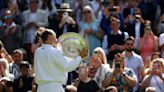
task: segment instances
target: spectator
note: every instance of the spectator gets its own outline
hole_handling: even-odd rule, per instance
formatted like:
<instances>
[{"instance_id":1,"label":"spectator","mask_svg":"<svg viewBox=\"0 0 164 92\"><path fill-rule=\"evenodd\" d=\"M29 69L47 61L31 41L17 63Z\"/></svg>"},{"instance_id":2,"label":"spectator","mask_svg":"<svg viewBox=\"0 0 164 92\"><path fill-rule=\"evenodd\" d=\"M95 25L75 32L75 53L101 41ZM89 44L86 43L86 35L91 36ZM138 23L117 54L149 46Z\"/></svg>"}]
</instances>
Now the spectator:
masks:
<instances>
[{"instance_id":1,"label":"spectator","mask_svg":"<svg viewBox=\"0 0 164 92\"><path fill-rule=\"evenodd\" d=\"M23 61L20 65L21 73L22 74L18 79L14 80L14 87L13 85L14 89L13 92L27 92L32 90L33 82L34 81L34 77L31 76L29 72L30 68L31 68L29 63L27 61Z\"/></svg>"},{"instance_id":2,"label":"spectator","mask_svg":"<svg viewBox=\"0 0 164 92\"><path fill-rule=\"evenodd\" d=\"M114 58L114 55L119 52L122 52L124 49L124 45L123 47L124 41L127 37L128 39L128 35L129 36L127 32L121 32L120 28L119 30L120 26L120 20L116 18L112 18L111 20L110 18L110 25L109 25L111 29L111 33L108 34L104 36L103 42L102 45L103 43L103 48L105 51L107 55L108 59L108 62L111 66L112 64L112 62Z\"/></svg>"},{"instance_id":3,"label":"spectator","mask_svg":"<svg viewBox=\"0 0 164 92\"><path fill-rule=\"evenodd\" d=\"M93 51L96 47L101 47L101 40L103 37L104 32L101 30L99 23L100 23L95 17L93 11L91 7L87 5L87 6L84 7L83 12L83 18L79 25L80 27L80 33L87 41L89 45L90 52L90 56L92 55Z\"/></svg>"},{"instance_id":4,"label":"spectator","mask_svg":"<svg viewBox=\"0 0 164 92\"><path fill-rule=\"evenodd\" d=\"M158 34L164 33L164 12L160 17L159 19L158 28Z\"/></svg>"},{"instance_id":5,"label":"spectator","mask_svg":"<svg viewBox=\"0 0 164 92\"><path fill-rule=\"evenodd\" d=\"M138 48L140 52L140 54L144 62L145 65L147 63L146 60L147 57L152 55L154 52L158 51L159 48L158 45L159 47L158 42L158 37L153 34L150 24L146 23L144 29L144 33L143 37L142 37L138 40L139 44L138 43Z\"/></svg>"},{"instance_id":6,"label":"spectator","mask_svg":"<svg viewBox=\"0 0 164 92\"><path fill-rule=\"evenodd\" d=\"M21 27L19 25L15 24L15 22L13 20L12 14L10 10L6 10L4 18L5 23L4 21L3 25L3 29L0 33L0 38L2 41L4 45L4 46L9 54L11 54L13 50L19 48L20 46L22 34Z\"/></svg>"},{"instance_id":7,"label":"spectator","mask_svg":"<svg viewBox=\"0 0 164 92\"><path fill-rule=\"evenodd\" d=\"M1 75L0 82L0 91L3 92L12 92L13 91L13 87L14 75L9 73L8 69L9 67L8 66L8 62L5 58L1 58L0 61L0 67L1 65L0 72L0 77Z\"/></svg>"},{"instance_id":8,"label":"spectator","mask_svg":"<svg viewBox=\"0 0 164 92\"><path fill-rule=\"evenodd\" d=\"M88 67L84 65L80 65L78 70L79 72L79 78L75 80L75 81L72 85L76 87L77 88L70 87L72 88L71 89L69 88L70 91L72 92L74 88L74 91L75 92L75 91L78 92L98 92L100 88L99 87L97 83L93 78L89 77L88 78L88 74L89 70ZM68 86L66 87L68 90ZM76 89L78 90L76 91L75 89Z\"/></svg>"},{"instance_id":9,"label":"spectator","mask_svg":"<svg viewBox=\"0 0 164 92\"><path fill-rule=\"evenodd\" d=\"M23 52L19 49L17 49L13 51L13 56L12 54L13 62L9 64L9 69L10 73L14 75L16 80L17 79L21 76L21 74L20 65L23 60Z\"/></svg>"},{"instance_id":10,"label":"spectator","mask_svg":"<svg viewBox=\"0 0 164 92\"><path fill-rule=\"evenodd\" d=\"M49 28L54 30L56 32L57 38L64 33L69 32L74 32L78 33L79 31L78 25L74 19L72 15L73 15L73 11L74 10L70 9L70 5L67 3L62 3L60 9L58 9L58 14L53 16L55 17L51 20L49 20Z\"/></svg>"},{"instance_id":11,"label":"spectator","mask_svg":"<svg viewBox=\"0 0 164 92\"><path fill-rule=\"evenodd\" d=\"M134 38L131 36L125 40L125 45L124 43L125 51L122 53L125 59L125 66L129 68L133 69L134 72L137 77L138 83L137 81L137 86L136 84L133 90L135 91L135 92L139 90L139 85L142 80L142 76L143 77L141 74L143 69L144 64L143 63L142 57L139 55L135 53L133 49L134 49Z\"/></svg>"},{"instance_id":12,"label":"spectator","mask_svg":"<svg viewBox=\"0 0 164 92\"><path fill-rule=\"evenodd\" d=\"M119 53L115 55L115 57L113 65L113 69L111 73L109 74L111 75L106 76L105 80L103 80L103 86L106 88L110 86L116 86L118 91L119 92L125 91L128 92L133 92L133 88L136 84L137 83L137 79L135 74L132 69L126 67L125 64L124 58L122 54L120 53Z\"/></svg>"},{"instance_id":13,"label":"spectator","mask_svg":"<svg viewBox=\"0 0 164 92\"><path fill-rule=\"evenodd\" d=\"M23 21L24 32L23 33L23 48L27 51L27 55L29 60L27 60L31 62L29 63L32 63L33 56L31 50L33 42L34 44L35 34L36 30L41 26L44 27L48 27L48 17L45 11L38 9L38 5L39 1L37 0L30 0L30 4L28 5L30 5L29 9L25 11L22 13Z\"/></svg>"},{"instance_id":14,"label":"spectator","mask_svg":"<svg viewBox=\"0 0 164 92\"><path fill-rule=\"evenodd\" d=\"M0 58L4 58L7 59L8 63L11 63L13 60L10 54L8 54L8 53L4 47L4 46L1 40L0 41Z\"/></svg>"},{"instance_id":15,"label":"spectator","mask_svg":"<svg viewBox=\"0 0 164 92\"><path fill-rule=\"evenodd\" d=\"M159 39L159 43L161 55L162 58L164 58L164 39L163 41L164 37L164 33L162 33L161 35L160 33Z\"/></svg>"},{"instance_id":16,"label":"spectator","mask_svg":"<svg viewBox=\"0 0 164 92\"><path fill-rule=\"evenodd\" d=\"M93 56L92 54L89 64L88 68L89 66L89 70L88 74L89 72L88 76L92 78L96 81L98 85L101 90L105 90L104 89L102 86L102 81L104 80L105 76L105 75L110 69L110 67L108 63L107 65L107 60L105 52L101 47L98 47L94 49L94 51Z\"/></svg>"},{"instance_id":17,"label":"spectator","mask_svg":"<svg viewBox=\"0 0 164 92\"><path fill-rule=\"evenodd\" d=\"M141 84L141 88L144 89L150 86L151 87L155 87L156 91L157 92L163 92L164 90L164 82L163 84L164 80L164 72L163 74L164 70L163 71L164 67L164 59L160 58L156 58L158 59L154 59L151 63L150 68L151 66L151 70L150 74L146 75L143 80Z\"/></svg>"},{"instance_id":18,"label":"spectator","mask_svg":"<svg viewBox=\"0 0 164 92\"><path fill-rule=\"evenodd\" d=\"M137 52L138 42L139 38L143 36L144 32L143 29L144 31L144 25L145 21L142 17L141 10L138 8L134 8L134 15L130 15L130 14L126 17L124 23L125 23L124 26L126 33L127 31L129 35L134 37L135 39L134 47Z\"/></svg>"}]
</instances>

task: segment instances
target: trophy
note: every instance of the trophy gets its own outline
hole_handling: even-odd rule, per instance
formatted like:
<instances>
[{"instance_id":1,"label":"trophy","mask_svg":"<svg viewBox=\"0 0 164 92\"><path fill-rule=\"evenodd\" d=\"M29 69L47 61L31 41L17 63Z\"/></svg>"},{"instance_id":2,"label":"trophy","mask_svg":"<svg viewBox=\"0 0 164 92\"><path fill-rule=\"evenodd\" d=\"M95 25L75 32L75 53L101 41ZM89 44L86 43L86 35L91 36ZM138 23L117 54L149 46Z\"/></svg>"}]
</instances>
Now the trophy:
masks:
<instances>
[{"instance_id":1,"label":"trophy","mask_svg":"<svg viewBox=\"0 0 164 92\"><path fill-rule=\"evenodd\" d=\"M81 50L84 48L89 48L87 43L86 41L80 34L72 32L68 32L66 33L61 35L58 39L59 42L57 46L58 49L61 50L61 51L64 55L65 56L68 58L73 59L78 56L79 56L78 49Z\"/></svg>"}]
</instances>

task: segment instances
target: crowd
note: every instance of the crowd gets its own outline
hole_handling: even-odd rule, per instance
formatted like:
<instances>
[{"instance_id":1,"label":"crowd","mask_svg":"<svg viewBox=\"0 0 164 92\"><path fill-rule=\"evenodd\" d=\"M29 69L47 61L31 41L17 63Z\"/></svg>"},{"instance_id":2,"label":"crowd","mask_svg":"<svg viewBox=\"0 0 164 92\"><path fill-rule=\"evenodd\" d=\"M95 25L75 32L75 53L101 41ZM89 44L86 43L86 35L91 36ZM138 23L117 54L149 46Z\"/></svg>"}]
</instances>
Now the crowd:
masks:
<instances>
[{"instance_id":1,"label":"crowd","mask_svg":"<svg viewBox=\"0 0 164 92\"><path fill-rule=\"evenodd\" d=\"M164 0L0 0L0 92L36 92L38 88L38 82L35 75L37 70L33 69L36 63L34 55L39 47L44 46L43 44L49 42L55 49L57 44L51 41L57 41L57 38L63 34L69 32L75 32L84 37L89 47L89 53L88 58L85 62L85 64L80 64L78 68L74 69L77 65L70 67L65 67L68 73L67 80L61 79L63 87L66 92L164 92L164 7ZM54 40L46 38L49 36L43 36L44 30L49 30L47 34L53 34L52 38L56 35ZM37 57L38 60L42 60L49 61L42 57ZM40 69L45 66L39 65ZM58 64L63 68L62 64ZM54 33L50 32L51 29ZM72 62L78 62L77 60ZM51 53L47 53L47 55ZM52 75L53 71L51 71Z\"/></svg>"}]
</instances>

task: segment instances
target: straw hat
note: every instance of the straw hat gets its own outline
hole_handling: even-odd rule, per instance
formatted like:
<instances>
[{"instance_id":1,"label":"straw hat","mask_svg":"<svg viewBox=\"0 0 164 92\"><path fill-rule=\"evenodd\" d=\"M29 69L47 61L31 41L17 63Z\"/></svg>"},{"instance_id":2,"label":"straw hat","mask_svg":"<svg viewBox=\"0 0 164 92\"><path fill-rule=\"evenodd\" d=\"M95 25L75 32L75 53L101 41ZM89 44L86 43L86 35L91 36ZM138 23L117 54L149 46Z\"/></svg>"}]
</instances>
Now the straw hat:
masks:
<instances>
[{"instance_id":1,"label":"straw hat","mask_svg":"<svg viewBox=\"0 0 164 92\"><path fill-rule=\"evenodd\" d=\"M67 3L63 3L60 5L60 9L58 9L59 13L60 11L65 12L65 11L68 12L72 12L74 10L70 9L70 5Z\"/></svg>"}]
</instances>

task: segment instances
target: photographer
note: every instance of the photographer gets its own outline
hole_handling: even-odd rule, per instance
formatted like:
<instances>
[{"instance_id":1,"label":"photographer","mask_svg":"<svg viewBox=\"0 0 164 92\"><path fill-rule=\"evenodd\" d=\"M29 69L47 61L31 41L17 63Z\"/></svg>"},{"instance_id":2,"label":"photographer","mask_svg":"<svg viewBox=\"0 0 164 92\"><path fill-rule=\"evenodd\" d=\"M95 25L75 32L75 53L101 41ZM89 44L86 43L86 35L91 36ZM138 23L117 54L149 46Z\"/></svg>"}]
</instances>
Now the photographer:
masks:
<instances>
[{"instance_id":1,"label":"photographer","mask_svg":"<svg viewBox=\"0 0 164 92\"><path fill-rule=\"evenodd\" d=\"M114 68L111 74L112 75L106 76L106 77L104 81L103 80L103 85L106 89L107 88L110 86L116 86L118 91L119 92L125 91L127 92L131 92L133 91L133 87L136 85L137 81L136 75L135 74L132 69L128 68L125 67L125 63L123 55L121 53L117 53L115 56L114 62L113 66Z\"/></svg>"},{"instance_id":2,"label":"photographer","mask_svg":"<svg viewBox=\"0 0 164 92\"><path fill-rule=\"evenodd\" d=\"M115 5L111 6L113 5L106 6L106 3L102 3L102 4L104 7L102 18L100 23L100 27L105 31L105 34L109 34L111 31L110 26L109 28L110 23L110 19L114 17L117 17L120 21L120 25L121 29L122 29L124 21L124 20L121 10L119 6L113 6Z\"/></svg>"},{"instance_id":3,"label":"photographer","mask_svg":"<svg viewBox=\"0 0 164 92\"><path fill-rule=\"evenodd\" d=\"M134 44L134 48L137 49L138 43L138 39L143 36L144 32L143 29L144 31L144 25L145 21L142 17L141 10L139 8L135 8L134 11L134 15L130 15L130 13L125 19L124 24L124 28L127 33L128 31L129 36L133 36L135 38L134 41L135 41Z\"/></svg>"},{"instance_id":4,"label":"photographer","mask_svg":"<svg viewBox=\"0 0 164 92\"><path fill-rule=\"evenodd\" d=\"M77 22L74 20L73 15L73 11L74 10L70 9L70 5L67 3L62 3L60 9L58 9L58 13L56 16L55 14L52 20L49 20L49 28L54 30L57 36L57 38L62 34L68 32L74 32L78 33L79 31Z\"/></svg>"},{"instance_id":5,"label":"photographer","mask_svg":"<svg viewBox=\"0 0 164 92\"><path fill-rule=\"evenodd\" d=\"M151 62L150 67L151 67L151 71L150 74L145 76L141 84L141 88L144 89L146 89L148 87L154 87L156 90L156 92L164 92L164 72L163 74L164 68L164 59L162 58L159 58L155 59Z\"/></svg>"}]
</instances>

